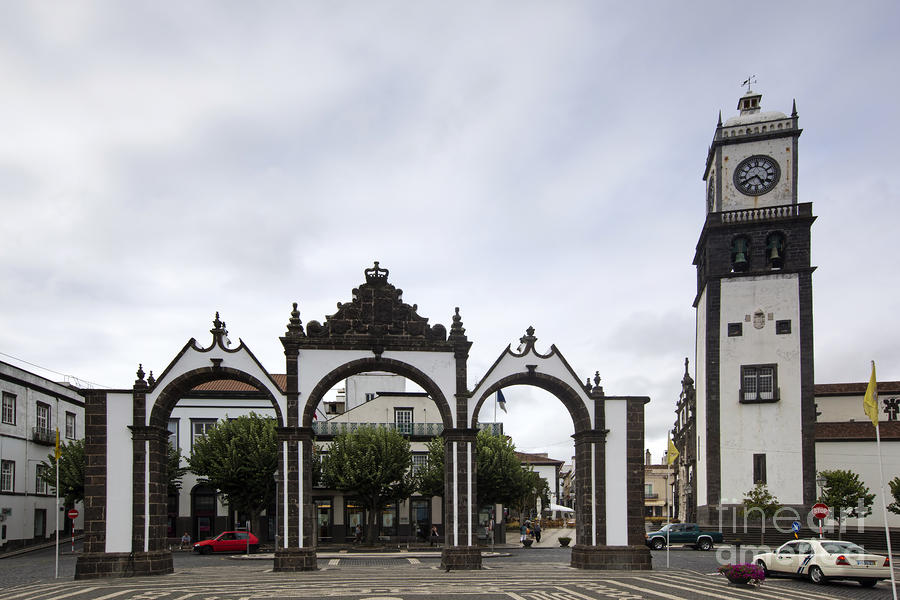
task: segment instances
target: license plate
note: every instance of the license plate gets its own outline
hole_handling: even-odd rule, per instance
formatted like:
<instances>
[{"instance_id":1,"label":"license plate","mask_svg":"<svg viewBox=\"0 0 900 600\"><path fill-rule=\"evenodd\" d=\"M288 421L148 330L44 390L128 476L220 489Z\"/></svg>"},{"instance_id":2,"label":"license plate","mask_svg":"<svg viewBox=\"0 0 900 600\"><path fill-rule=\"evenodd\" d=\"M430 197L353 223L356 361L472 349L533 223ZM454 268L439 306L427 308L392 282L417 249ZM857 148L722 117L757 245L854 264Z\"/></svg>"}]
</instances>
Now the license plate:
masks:
<instances>
[{"instance_id":1,"label":"license plate","mask_svg":"<svg viewBox=\"0 0 900 600\"><path fill-rule=\"evenodd\" d=\"M862 561L857 561L858 565L870 566L874 566L876 561L872 560L860 560Z\"/></svg>"}]
</instances>

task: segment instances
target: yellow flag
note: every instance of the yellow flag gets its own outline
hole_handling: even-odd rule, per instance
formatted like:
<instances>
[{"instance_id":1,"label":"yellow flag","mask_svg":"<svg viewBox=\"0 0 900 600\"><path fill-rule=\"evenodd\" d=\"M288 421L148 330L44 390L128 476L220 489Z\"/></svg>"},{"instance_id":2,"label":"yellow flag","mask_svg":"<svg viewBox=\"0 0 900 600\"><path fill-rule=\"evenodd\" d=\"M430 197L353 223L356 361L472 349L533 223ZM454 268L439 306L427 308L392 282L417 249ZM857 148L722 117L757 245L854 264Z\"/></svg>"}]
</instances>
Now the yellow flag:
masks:
<instances>
[{"instance_id":1,"label":"yellow flag","mask_svg":"<svg viewBox=\"0 0 900 600\"><path fill-rule=\"evenodd\" d=\"M675 446L671 438L668 441L668 453L667 451L668 459L668 465L672 465L678 457L680 453Z\"/></svg>"},{"instance_id":2,"label":"yellow flag","mask_svg":"<svg viewBox=\"0 0 900 600\"><path fill-rule=\"evenodd\" d=\"M57 428L56 427L55 438L55 458L58 463L61 454L60 449L59 433L59 429Z\"/></svg>"},{"instance_id":3,"label":"yellow flag","mask_svg":"<svg viewBox=\"0 0 900 600\"><path fill-rule=\"evenodd\" d=\"M874 426L878 427L878 406L877 387L875 365L873 360L871 375L864 398L864 410L866 414L871 420Z\"/></svg>"}]
</instances>

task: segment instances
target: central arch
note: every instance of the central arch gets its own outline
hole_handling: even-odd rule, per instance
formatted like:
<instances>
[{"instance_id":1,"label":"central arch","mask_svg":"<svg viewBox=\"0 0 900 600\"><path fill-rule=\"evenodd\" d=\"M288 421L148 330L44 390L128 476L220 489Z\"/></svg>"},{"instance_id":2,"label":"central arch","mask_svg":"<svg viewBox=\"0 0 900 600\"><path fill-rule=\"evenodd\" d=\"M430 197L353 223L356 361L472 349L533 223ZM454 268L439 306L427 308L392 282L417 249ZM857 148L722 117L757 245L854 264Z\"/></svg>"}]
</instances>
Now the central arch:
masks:
<instances>
[{"instance_id":1,"label":"central arch","mask_svg":"<svg viewBox=\"0 0 900 600\"><path fill-rule=\"evenodd\" d=\"M324 396L333 386L350 377L361 373L378 371L387 372L405 377L420 386L431 398L435 402L445 428L452 428L452 416L449 403L443 391L431 377L416 367L400 360L376 357L369 357L350 361L334 369L322 378L313 389L305 403L301 421L302 427L311 427L315 409Z\"/></svg>"}]
</instances>

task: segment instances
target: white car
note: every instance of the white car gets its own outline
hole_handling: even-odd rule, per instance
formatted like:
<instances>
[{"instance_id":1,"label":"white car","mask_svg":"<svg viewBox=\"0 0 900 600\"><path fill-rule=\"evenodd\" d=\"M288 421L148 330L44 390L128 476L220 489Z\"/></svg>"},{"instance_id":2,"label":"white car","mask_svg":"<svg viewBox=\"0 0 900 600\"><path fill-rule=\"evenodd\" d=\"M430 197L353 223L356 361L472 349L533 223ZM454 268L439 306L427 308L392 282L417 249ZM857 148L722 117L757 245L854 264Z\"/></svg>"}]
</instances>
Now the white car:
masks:
<instances>
[{"instance_id":1,"label":"white car","mask_svg":"<svg viewBox=\"0 0 900 600\"><path fill-rule=\"evenodd\" d=\"M753 562L765 570L767 574L782 574L796 576L807 576L815 583L823 583L829 579L849 579L858 581L863 587L873 587L880 580L890 578L890 560L887 556L868 553L861 547L851 542L819 539L789 541L775 551L754 555Z\"/></svg>"}]
</instances>

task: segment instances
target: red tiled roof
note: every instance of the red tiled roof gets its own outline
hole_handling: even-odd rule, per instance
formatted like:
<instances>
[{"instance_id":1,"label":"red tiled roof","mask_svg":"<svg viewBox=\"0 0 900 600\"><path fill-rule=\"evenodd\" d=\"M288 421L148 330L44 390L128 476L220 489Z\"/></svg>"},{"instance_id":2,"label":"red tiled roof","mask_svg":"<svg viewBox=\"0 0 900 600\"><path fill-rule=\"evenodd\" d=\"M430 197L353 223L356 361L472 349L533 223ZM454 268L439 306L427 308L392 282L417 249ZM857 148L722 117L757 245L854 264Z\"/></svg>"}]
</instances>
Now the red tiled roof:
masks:
<instances>
[{"instance_id":1,"label":"red tiled roof","mask_svg":"<svg viewBox=\"0 0 900 600\"><path fill-rule=\"evenodd\" d=\"M815 438L817 442L836 441L875 441L876 437L874 428L870 420L866 419L861 421L847 422L816 422ZM879 432L882 440L895 441L900 441L900 421L879 421Z\"/></svg>"},{"instance_id":2,"label":"red tiled roof","mask_svg":"<svg viewBox=\"0 0 900 600\"><path fill-rule=\"evenodd\" d=\"M226 379L224 380L217 380L204 383L194 387L193 391L216 392L251 392L258 391L253 386L239 381ZM276 384L283 393L286 389L286 374L273 374L272 377Z\"/></svg>"},{"instance_id":3,"label":"red tiled roof","mask_svg":"<svg viewBox=\"0 0 900 600\"><path fill-rule=\"evenodd\" d=\"M816 396L837 395L861 395L865 393L868 382L848 383L818 384L814 385L814 393ZM900 392L900 381L879 381L877 384L879 393L896 393Z\"/></svg>"},{"instance_id":4,"label":"red tiled roof","mask_svg":"<svg viewBox=\"0 0 900 600\"><path fill-rule=\"evenodd\" d=\"M529 464L537 464L560 465L564 464L564 461L554 459L542 454L534 454L518 452L515 452L516 456L522 463Z\"/></svg>"}]
</instances>

